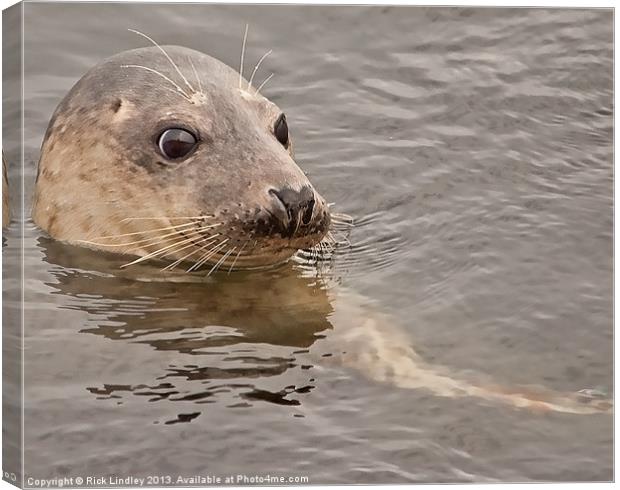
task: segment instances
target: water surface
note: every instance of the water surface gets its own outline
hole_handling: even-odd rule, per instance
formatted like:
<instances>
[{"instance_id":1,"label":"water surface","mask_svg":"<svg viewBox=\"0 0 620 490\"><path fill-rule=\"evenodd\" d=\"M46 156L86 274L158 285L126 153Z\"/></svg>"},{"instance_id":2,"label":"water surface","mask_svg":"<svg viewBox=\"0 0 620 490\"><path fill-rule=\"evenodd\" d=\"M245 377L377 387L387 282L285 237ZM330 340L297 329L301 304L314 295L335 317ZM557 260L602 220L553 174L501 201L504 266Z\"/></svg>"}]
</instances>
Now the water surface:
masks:
<instances>
[{"instance_id":1,"label":"water surface","mask_svg":"<svg viewBox=\"0 0 620 490\"><path fill-rule=\"evenodd\" d=\"M120 51L147 44L125 28L141 29L163 44L178 44L204 51L236 68L245 22L251 24L246 60L253 65L269 48L274 50L259 72L259 79L276 73L263 92L285 110L295 142L297 160L326 199L359 221L350 234L351 249L341 257L334 276L322 281L291 264L270 272L221 274L204 283L143 282L117 276L118 258L54 243L28 221L25 226L25 461L27 477L104 476L271 474L309 477L310 483L363 483L606 480L612 479L612 417L608 415L539 414L467 397L452 399L372 381L359 372L329 361L344 346L330 342L330 333L348 326L336 283L365 299L361 307L393 317L423 358L469 380L490 378L504 385L537 385L569 393L585 388L612 390L612 95L612 10L470 9L369 7L97 5L25 4L25 170L28 208L42 136L56 104L90 66ZM13 188L17 185L18 142L5 141ZM7 234L6 260L20 256L16 222ZM18 297L5 305L18 309Z\"/></svg>"}]
</instances>

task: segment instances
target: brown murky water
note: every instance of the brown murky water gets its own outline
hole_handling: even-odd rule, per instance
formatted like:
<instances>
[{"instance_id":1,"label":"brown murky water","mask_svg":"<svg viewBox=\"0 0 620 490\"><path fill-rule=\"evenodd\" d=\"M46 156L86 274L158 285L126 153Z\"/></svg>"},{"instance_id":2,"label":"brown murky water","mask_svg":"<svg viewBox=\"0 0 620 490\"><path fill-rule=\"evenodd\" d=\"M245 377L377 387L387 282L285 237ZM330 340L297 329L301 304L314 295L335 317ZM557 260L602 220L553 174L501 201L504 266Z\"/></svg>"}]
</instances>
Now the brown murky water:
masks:
<instances>
[{"instance_id":1,"label":"brown murky water","mask_svg":"<svg viewBox=\"0 0 620 490\"><path fill-rule=\"evenodd\" d=\"M114 53L146 44L125 28L141 29L162 43L190 46L237 67L244 24L251 24L247 60L255 61L270 48L275 51L259 74L276 73L264 92L285 110L296 141L297 160L323 195L358 220L349 237L353 247L340 255L328 279L320 279L292 264L269 272L221 274L202 283L144 282L118 276L119 258L52 243L28 220L23 241L25 277L25 476L35 478L110 476L274 475L309 477L309 483L378 483L479 481L608 480L612 478L612 416L536 413L469 397L449 398L372 381L361 372L330 361L333 353L365 347L339 345L337 332L347 330L352 307L388 315L406 334L422 358L468 380L491 379L503 385L537 385L568 393L587 388L612 392L612 45L613 23L611 10L581 10L199 6L63 5L25 4L25 168L27 209L40 145L52 110L76 80L92 65ZM21 246L17 221L5 235L5 272L16 272ZM4 140L14 190L18 184L19 141ZM8 316L20 307L17 282L4 280ZM5 346L17 343L20 327L4 326ZM5 115L15 115L20 104L5 99ZM350 305L338 287L365 299Z\"/></svg>"}]
</instances>

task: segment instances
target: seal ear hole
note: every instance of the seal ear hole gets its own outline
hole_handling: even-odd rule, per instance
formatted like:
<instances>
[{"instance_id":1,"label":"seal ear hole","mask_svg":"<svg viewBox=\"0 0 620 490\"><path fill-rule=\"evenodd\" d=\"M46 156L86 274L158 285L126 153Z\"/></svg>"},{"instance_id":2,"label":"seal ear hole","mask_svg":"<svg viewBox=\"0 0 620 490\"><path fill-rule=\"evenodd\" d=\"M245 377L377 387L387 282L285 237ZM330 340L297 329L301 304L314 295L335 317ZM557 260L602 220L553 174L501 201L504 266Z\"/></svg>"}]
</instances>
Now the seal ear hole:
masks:
<instances>
[{"instance_id":1,"label":"seal ear hole","mask_svg":"<svg viewBox=\"0 0 620 490\"><path fill-rule=\"evenodd\" d=\"M287 149L289 145L289 134L288 127L285 115L281 114L277 120L274 125L274 134L279 142Z\"/></svg>"},{"instance_id":2,"label":"seal ear hole","mask_svg":"<svg viewBox=\"0 0 620 490\"><path fill-rule=\"evenodd\" d=\"M119 111L122 105L122 99L118 98L112 103L111 107L113 112L116 113Z\"/></svg>"}]
</instances>

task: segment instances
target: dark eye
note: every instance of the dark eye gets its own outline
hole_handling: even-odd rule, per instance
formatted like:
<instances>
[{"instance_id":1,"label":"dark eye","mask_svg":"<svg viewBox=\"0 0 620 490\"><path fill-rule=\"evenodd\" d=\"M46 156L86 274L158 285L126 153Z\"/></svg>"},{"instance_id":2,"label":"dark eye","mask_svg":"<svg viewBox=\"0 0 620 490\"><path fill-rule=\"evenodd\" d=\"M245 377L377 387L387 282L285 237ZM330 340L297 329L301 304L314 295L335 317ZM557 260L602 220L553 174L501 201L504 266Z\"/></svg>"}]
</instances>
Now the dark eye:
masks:
<instances>
[{"instance_id":1,"label":"dark eye","mask_svg":"<svg viewBox=\"0 0 620 490\"><path fill-rule=\"evenodd\" d=\"M197 140L193 134L186 130L178 128L172 128L164 131L159 137L158 144L160 151L167 159L177 159L185 156L195 147Z\"/></svg>"},{"instance_id":2,"label":"dark eye","mask_svg":"<svg viewBox=\"0 0 620 490\"><path fill-rule=\"evenodd\" d=\"M274 128L274 133L278 141L286 148L288 148L289 140L288 127L285 115L282 114L275 123Z\"/></svg>"}]
</instances>

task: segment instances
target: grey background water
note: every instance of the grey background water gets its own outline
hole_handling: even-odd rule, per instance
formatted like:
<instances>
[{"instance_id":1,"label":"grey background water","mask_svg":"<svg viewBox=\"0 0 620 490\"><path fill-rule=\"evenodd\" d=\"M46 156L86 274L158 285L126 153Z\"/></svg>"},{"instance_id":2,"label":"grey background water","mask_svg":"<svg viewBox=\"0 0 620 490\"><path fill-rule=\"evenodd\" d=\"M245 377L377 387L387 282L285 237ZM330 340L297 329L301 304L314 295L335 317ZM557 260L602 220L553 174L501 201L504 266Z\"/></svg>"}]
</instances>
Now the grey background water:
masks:
<instances>
[{"instance_id":1,"label":"grey background water","mask_svg":"<svg viewBox=\"0 0 620 490\"><path fill-rule=\"evenodd\" d=\"M323 195L359 221L351 233L352 249L343 257L337 280L403 327L423 358L471 380L489 378L506 385L540 385L569 393L584 388L612 389L612 100L613 15L611 10L573 10L371 7L146 5L99 4L25 4L25 170L27 207L45 126L59 100L90 66L119 51L145 45L145 40L125 30L134 27L162 43L184 45L206 52L237 67L244 24L250 24L247 58L249 66L270 48L275 51L258 73L276 73L263 92L285 109L296 144L297 160ZM581 416L520 410L471 398L450 399L373 382L356 371L303 357L320 341L326 350L343 348L320 337L337 326L338 297L291 267L267 273L225 275L208 285L135 282L114 276L118 258L52 243L28 221L25 240L25 474L32 477L269 474L309 476L311 483L336 483L573 480L612 479L612 417L608 414ZM19 143L4 141L13 187L18 183ZM5 259L19 258L18 226L15 222L6 236ZM5 114L18 110L14 101L4 100Z\"/></svg>"}]
</instances>

